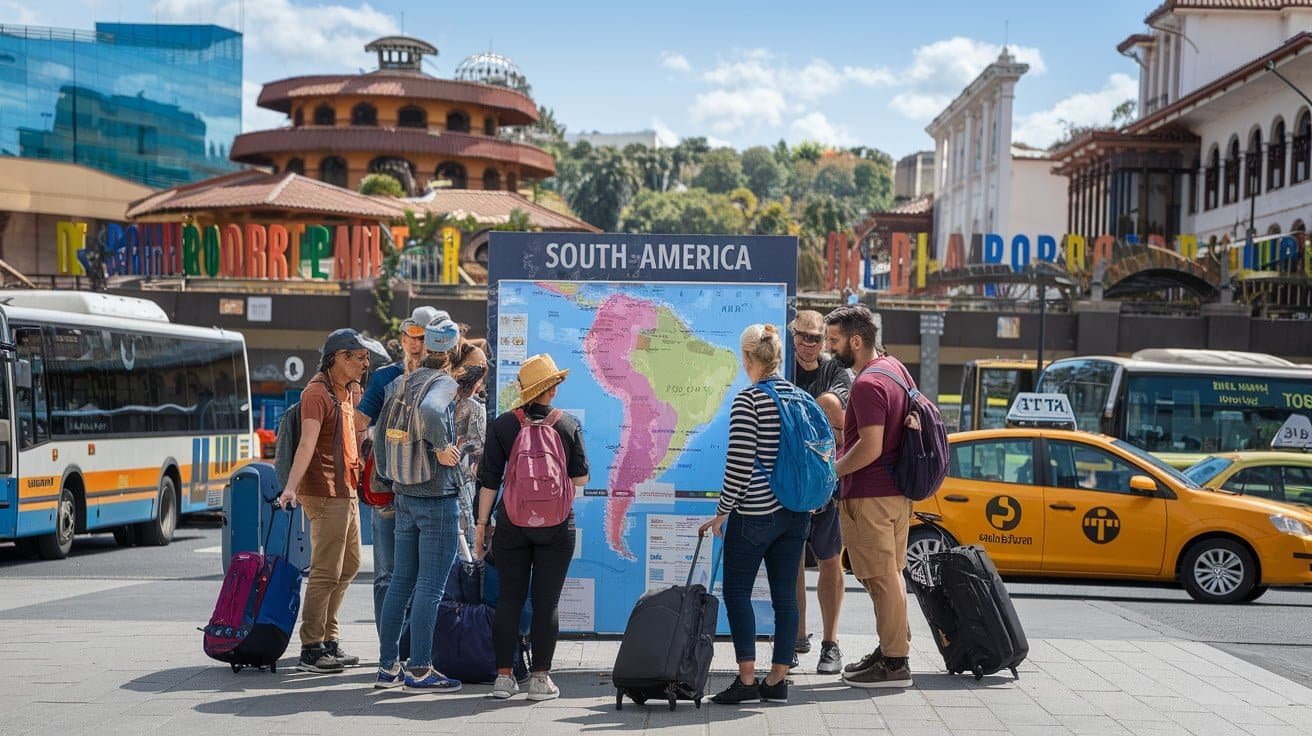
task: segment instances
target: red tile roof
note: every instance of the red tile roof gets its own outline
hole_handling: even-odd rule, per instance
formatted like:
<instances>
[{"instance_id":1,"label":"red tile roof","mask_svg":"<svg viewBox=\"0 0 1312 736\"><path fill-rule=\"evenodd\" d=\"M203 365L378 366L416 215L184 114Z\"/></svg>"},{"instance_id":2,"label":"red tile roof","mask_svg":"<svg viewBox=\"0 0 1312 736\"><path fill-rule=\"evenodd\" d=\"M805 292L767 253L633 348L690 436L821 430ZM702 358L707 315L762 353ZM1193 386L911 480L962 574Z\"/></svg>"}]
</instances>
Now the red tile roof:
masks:
<instances>
[{"instance_id":1,"label":"red tile roof","mask_svg":"<svg viewBox=\"0 0 1312 736\"><path fill-rule=\"evenodd\" d=\"M928 213L932 211L934 198L932 193L927 194L915 199L908 200L889 209L885 214L901 214L912 215Z\"/></svg>"},{"instance_id":2,"label":"red tile roof","mask_svg":"<svg viewBox=\"0 0 1312 736\"><path fill-rule=\"evenodd\" d=\"M582 220L560 213L532 201L517 193L505 191L457 189L432 190L425 198L399 201L403 208L412 208L417 212L430 212L436 214L448 214L458 219L472 215L480 224L493 225L508 222L512 211L517 209L527 213L532 226L546 230L601 232L599 229Z\"/></svg>"},{"instance_id":3,"label":"red tile roof","mask_svg":"<svg viewBox=\"0 0 1312 736\"><path fill-rule=\"evenodd\" d=\"M1164 14L1178 10L1197 10L1201 11L1216 10L1244 10L1275 11L1287 8L1312 8L1312 0L1166 0L1145 18L1145 23L1150 25Z\"/></svg>"},{"instance_id":4,"label":"red tile roof","mask_svg":"<svg viewBox=\"0 0 1312 736\"><path fill-rule=\"evenodd\" d=\"M537 108L532 99L517 90L472 82L434 78L427 75L387 70L355 75L321 75L294 77L270 82L263 87L257 103L261 107L289 114L294 99L346 96L379 97L396 97L418 100L445 101L492 108L501 113L501 124L511 126L530 125L538 120Z\"/></svg>"},{"instance_id":5,"label":"red tile roof","mask_svg":"<svg viewBox=\"0 0 1312 736\"><path fill-rule=\"evenodd\" d=\"M129 219L174 213L218 210L261 209L290 211L299 213L388 220L402 216L404 210L395 204L293 173L272 174L255 170L246 170L161 191L130 203L126 215Z\"/></svg>"}]
</instances>

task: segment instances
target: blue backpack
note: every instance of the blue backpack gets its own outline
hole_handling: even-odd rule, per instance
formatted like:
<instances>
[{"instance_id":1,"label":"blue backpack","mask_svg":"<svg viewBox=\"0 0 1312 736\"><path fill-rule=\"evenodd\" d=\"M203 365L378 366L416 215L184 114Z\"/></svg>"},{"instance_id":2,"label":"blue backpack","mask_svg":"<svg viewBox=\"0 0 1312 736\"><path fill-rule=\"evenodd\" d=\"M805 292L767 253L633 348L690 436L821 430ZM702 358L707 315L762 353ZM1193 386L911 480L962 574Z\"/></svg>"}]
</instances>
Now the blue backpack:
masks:
<instances>
[{"instance_id":1,"label":"blue backpack","mask_svg":"<svg viewBox=\"0 0 1312 736\"><path fill-rule=\"evenodd\" d=\"M835 440L828 419L813 397L793 384L778 378L771 378L754 385L768 395L778 407L780 416L780 439L776 461L768 477L770 487L782 505L792 511L814 511L830 501L837 483L835 468ZM762 473L767 472L757 459L756 468Z\"/></svg>"}]
</instances>

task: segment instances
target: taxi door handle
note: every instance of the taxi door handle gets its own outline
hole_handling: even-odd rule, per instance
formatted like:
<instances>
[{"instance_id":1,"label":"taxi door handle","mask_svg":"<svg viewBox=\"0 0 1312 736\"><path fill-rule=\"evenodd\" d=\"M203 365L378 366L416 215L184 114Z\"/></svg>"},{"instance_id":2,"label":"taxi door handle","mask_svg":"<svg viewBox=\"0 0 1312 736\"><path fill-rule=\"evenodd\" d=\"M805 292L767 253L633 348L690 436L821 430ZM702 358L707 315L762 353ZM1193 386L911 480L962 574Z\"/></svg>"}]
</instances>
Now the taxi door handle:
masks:
<instances>
[{"instance_id":1,"label":"taxi door handle","mask_svg":"<svg viewBox=\"0 0 1312 736\"><path fill-rule=\"evenodd\" d=\"M1054 510L1067 511L1072 511L1076 510L1076 506L1064 503L1054 503L1050 504L1050 508Z\"/></svg>"},{"instance_id":2,"label":"taxi door handle","mask_svg":"<svg viewBox=\"0 0 1312 736\"><path fill-rule=\"evenodd\" d=\"M968 497L964 495L956 494L952 494L944 497L944 500L951 502L958 503L964 503L969 501Z\"/></svg>"}]
</instances>

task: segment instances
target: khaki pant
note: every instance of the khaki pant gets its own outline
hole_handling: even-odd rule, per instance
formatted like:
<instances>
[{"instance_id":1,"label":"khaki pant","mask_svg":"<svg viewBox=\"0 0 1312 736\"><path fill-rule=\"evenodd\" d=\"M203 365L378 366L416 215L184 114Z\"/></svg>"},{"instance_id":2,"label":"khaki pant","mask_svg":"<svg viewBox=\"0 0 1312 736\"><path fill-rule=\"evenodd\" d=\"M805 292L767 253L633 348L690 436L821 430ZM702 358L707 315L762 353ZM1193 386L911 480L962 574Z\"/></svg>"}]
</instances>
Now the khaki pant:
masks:
<instances>
[{"instance_id":1,"label":"khaki pant","mask_svg":"<svg viewBox=\"0 0 1312 736\"><path fill-rule=\"evenodd\" d=\"M300 636L304 646L339 640L338 612L349 586L359 570L361 561L360 519L356 500L352 498L333 498L301 495L299 499L311 527L311 565L303 603Z\"/></svg>"},{"instance_id":2,"label":"khaki pant","mask_svg":"<svg viewBox=\"0 0 1312 736\"><path fill-rule=\"evenodd\" d=\"M888 657L909 657L910 645L907 596L902 572L906 566L906 550L912 502L901 495L886 497L845 499L840 502L841 535L846 547L853 574L860 580L873 601L881 652Z\"/></svg>"}]
</instances>

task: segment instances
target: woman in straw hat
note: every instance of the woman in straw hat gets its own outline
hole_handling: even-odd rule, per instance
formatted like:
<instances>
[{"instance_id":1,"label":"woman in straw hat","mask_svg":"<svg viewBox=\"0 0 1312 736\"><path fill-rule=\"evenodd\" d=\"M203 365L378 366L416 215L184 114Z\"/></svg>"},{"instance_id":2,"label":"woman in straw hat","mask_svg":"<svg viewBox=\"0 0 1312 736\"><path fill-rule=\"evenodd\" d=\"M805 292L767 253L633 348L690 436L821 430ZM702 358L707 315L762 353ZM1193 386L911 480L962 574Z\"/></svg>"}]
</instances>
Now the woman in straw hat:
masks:
<instances>
[{"instance_id":1,"label":"woman in straw hat","mask_svg":"<svg viewBox=\"0 0 1312 736\"><path fill-rule=\"evenodd\" d=\"M546 526L518 526L512 523L504 504L496 504L517 439L526 422L540 422L549 426L559 435L565 467L553 470L567 474L575 489L586 484L589 471L578 420L551 407L559 386L569 371L559 370L549 354L532 355L522 365L518 375L519 405L495 419L488 429L479 476L481 488L475 531L475 554L482 553L494 506L498 505L491 554L500 579L500 594L492 630L498 674L491 696L502 700L511 697L520 690L513 673L522 609L532 590L532 671L527 687L528 700L552 700L560 695L549 675L559 630L557 608L575 545L576 536L572 511L562 523Z\"/></svg>"}]
</instances>

